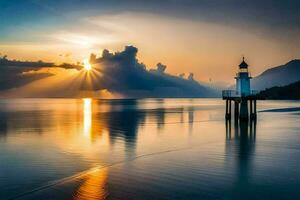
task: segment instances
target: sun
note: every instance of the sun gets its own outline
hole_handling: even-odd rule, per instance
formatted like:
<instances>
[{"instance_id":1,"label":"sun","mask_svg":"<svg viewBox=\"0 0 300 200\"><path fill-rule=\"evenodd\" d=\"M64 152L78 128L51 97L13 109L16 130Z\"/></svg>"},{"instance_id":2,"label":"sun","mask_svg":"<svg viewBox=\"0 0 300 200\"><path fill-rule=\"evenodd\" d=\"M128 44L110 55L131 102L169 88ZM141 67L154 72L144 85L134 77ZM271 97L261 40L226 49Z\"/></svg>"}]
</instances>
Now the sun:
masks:
<instances>
[{"instance_id":1,"label":"sun","mask_svg":"<svg viewBox=\"0 0 300 200\"><path fill-rule=\"evenodd\" d=\"M83 64L84 64L84 68L86 71L90 71L92 68L91 64L90 64L88 59L84 59Z\"/></svg>"}]
</instances>

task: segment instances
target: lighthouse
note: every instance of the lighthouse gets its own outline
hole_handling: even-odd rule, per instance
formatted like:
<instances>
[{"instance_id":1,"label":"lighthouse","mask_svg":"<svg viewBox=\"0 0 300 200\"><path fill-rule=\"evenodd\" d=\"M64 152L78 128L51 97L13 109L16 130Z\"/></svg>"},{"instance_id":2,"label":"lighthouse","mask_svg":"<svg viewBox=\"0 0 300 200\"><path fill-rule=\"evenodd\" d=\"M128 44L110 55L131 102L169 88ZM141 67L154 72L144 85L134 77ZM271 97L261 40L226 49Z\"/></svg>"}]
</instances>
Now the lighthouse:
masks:
<instances>
[{"instance_id":1,"label":"lighthouse","mask_svg":"<svg viewBox=\"0 0 300 200\"><path fill-rule=\"evenodd\" d=\"M239 69L237 74L236 75L235 80L236 78L236 91L239 96L245 97L250 95L251 94L250 83L251 76L249 74L248 69L248 65L245 61L244 56L243 59L240 65L239 64Z\"/></svg>"},{"instance_id":2,"label":"lighthouse","mask_svg":"<svg viewBox=\"0 0 300 200\"><path fill-rule=\"evenodd\" d=\"M226 112L225 116L227 120L231 118L231 103L233 100L234 104L234 108L235 118L238 118L242 120L248 120L249 114L249 109L250 111L250 118L252 119L256 118L256 100L258 99L257 94L258 92L251 90L251 86L250 82L251 78L250 74L248 70L249 65L245 62L245 58L243 57L242 61L238 67L238 72L237 72L235 77L236 81L236 89L234 90L226 90L222 91L222 96L225 101L226 99Z\"/></svg>"}]
</instances>

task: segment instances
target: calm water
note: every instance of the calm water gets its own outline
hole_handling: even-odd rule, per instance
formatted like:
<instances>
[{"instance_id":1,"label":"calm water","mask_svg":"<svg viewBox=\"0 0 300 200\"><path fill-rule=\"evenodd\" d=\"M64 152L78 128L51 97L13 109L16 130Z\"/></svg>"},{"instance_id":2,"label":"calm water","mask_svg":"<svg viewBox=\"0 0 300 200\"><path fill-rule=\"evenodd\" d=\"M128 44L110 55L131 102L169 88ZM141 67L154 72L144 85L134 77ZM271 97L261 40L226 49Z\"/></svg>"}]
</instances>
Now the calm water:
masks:
<instances>
[{"instance_id":1,"label":"calm water","mask_svg":"<svg viewBox=\"0 0 300 200\"><path fill-rule=\"evenodd\" d=\"M0 99L0 199L143 199L289 199L300 199L300 101L265 101L257 103L259 111L257 122L248 123L224 122L224 101L217 99L163 99L117 100L65 99Z\"/></svg>"}]
</instances>

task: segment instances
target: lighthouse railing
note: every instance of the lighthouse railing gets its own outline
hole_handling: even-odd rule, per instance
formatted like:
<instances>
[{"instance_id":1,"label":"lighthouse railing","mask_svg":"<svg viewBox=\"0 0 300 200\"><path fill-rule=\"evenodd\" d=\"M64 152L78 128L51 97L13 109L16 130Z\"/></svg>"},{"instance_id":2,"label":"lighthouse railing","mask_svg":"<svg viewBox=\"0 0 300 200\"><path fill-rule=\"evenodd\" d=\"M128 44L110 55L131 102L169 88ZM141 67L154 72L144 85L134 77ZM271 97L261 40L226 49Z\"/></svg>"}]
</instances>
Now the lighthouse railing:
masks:
<instances>
[{"instance_id":1,"label":"lighthouse railing","mask_svg":"<svg viewBox=\"0 0 300 200\"><path fill-rule=\"evenodd\" d=\"M234 90L223 90L222 93L223 98L234 97L240 97L241 95L242 94L238 91Z\"/></svg>"},{"instance_id":2,"label":"lighthouse railing","mask_svg":"<svg viewBox=\"0 0 300 200\"><path fill-rule=\"evenodd\" d=\"M251 90L250 93L245 95L245 94L242 95L239 91L233 90L223 90L222 93L222 97L225 98L233 98L240 97L244 96L242 97L246 97L250 96L249 97L258 95L259 93L259 91L257 90Z\"/></svg>"}]
</instances>

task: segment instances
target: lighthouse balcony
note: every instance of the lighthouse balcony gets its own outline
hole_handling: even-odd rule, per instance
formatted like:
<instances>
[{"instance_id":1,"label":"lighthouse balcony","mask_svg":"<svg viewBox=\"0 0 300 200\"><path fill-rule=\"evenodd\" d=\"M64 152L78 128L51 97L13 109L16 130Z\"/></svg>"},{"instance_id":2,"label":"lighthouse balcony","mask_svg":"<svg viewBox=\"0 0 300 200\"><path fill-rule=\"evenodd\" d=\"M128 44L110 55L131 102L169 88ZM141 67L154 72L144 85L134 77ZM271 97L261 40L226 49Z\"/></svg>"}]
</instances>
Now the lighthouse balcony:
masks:
<instances>
[{"instance_id":1,"label":"lighthouse balcony","mask_svg":"<svg viewBox=\"0 0 300 200\"><path fill-rule=\"evenodd\" d=\"M243 93L243 95L241 92L234 90L224 90L223 89L222 94L223 99L232 99L243 98L241 97L246 98L250 98L248 99L254 98L258 95L259 91L255 90L251 90L250 93L246 94Z\"/></svg>"}]
</instances>

